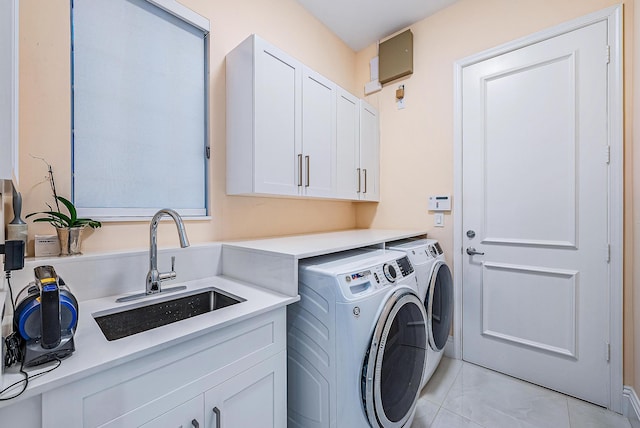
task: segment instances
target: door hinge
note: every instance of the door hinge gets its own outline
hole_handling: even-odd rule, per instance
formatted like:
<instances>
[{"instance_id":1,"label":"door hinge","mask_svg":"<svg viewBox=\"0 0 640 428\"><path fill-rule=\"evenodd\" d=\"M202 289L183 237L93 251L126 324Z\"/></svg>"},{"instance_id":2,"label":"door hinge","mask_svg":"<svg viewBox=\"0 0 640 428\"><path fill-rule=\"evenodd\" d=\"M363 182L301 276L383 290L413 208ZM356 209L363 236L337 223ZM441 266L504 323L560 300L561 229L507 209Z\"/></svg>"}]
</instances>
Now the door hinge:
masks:
<instances>
[{"instance_id":1,"label":"door hinge","mask_svg":"<svg viewBox=\"0 0 640 428\"><path fill-rule=\"evenodd\" d=\"M606 164L610 164L611 150L611 148L608 144L605 148L605 160Z\"/></svg>"},{"instance_id":2,"label":"door hinge","mask_svg":"<svg viewBox=\"0 0 640 428\"><path fill-rule=\"evenodd\" d=\"M210 159L210 155L211 149L210 151L210 146L206 146L206 158L209 159Z\"/></svg>"},{"instance_id":3,"label":"door hinge","mask_svg":"<svg viewBox=\"0 0 640 428\"><path fill-rule=\"evenodd\" d=\"M610 244L607 244L605 248L605 260L608 264L610 262L611 258L611 248Z\"/></svg>"},{"instance_id":4,"label":"door hinge","mask_svg":"<svg viewBox=\"0 0 640 428\"><path fill-rule=\"evenodd\" d=\"M611 343L607 342L605 344L605 357L607 362L611 361L610 360L610 356L611 350L610 344Z\"/></svg>"},{"instance_id":5,"label":"door hinge","mask_svg":"<svg viewBox=\"0 0 640 428\"><path fill-rule=\"evenodd\" d=\"M608 64L610 63L610 47L611 46L607 45L605 51L605 63Z\"/></svg>"}]
</instances>

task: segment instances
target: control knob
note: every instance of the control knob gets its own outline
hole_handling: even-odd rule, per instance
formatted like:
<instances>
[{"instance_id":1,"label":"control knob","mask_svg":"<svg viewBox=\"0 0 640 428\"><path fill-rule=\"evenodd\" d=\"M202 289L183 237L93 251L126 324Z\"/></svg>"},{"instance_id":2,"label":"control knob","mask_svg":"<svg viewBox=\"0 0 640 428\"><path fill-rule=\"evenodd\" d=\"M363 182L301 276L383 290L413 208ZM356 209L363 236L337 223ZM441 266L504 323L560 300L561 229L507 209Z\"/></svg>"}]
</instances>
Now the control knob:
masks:
<instances>
[{"instance_id":1,"label":"control knob","mask_svg":"<svg viewBox=\"0 0 640 428\"><path fill-rule=\"evenodd\" d=\"M396 269L391 265L390 264L386 264L383 266L383 270L384 274L388 281L392 282L391 283L395 282L397 275Z\"/></svg>"}]
</instances>

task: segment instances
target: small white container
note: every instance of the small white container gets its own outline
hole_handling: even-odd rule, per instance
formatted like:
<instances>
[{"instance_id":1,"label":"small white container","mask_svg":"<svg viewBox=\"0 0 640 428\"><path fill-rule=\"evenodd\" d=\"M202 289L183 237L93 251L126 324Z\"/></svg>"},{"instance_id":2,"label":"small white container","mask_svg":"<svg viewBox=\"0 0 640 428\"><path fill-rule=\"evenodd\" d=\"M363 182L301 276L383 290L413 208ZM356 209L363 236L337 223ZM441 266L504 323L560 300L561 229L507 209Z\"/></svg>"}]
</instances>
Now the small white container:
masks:
<instances>
[{"instance_id":1,"label":"small white container","mask_svg":"<svg viewBox=\"0 0 640 428\"><path fill-rule=\"evenodd\" d=\"M35 251L35 257L45 257L58 256L60 253L60 247L59 240L57 235L35 235L35 245L34 243Z\"/></svg>"}]
</instances>

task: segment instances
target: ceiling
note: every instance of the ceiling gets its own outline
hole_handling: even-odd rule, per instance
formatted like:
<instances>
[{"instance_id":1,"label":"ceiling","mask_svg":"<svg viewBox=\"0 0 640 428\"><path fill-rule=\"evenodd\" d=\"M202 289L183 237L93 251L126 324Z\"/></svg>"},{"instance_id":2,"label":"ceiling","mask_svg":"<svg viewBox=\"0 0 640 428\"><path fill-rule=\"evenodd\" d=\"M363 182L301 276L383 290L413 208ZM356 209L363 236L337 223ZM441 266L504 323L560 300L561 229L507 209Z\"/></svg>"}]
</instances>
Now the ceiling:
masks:
<instances>
[{"instance_id":1,"label":"ceiling","mask_svg":"<svg viewBox=\"0 0 640 428\"><path fill-rule=\"evenodd\" d=\"M336 34L349 46L354 50L358 51L383 38L414 23L419 21L456 2L458 0L297 0L300 4Z\"/></svg>"}]
</instances>

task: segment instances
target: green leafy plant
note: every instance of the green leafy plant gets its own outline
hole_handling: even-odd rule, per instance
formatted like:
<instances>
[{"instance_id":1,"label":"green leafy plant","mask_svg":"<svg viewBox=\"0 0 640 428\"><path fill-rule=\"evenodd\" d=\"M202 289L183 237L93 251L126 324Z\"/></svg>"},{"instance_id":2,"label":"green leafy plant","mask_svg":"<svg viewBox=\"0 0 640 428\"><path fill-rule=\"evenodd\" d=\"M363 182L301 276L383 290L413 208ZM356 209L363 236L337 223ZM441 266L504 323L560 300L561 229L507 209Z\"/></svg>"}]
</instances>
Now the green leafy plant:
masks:
<instances>
[{"instance_id":1,"label":"green leafy plant","mask_svg":"<svg viewBox=\"0 0 640 428\"><path fill-rule=\"evenodd\" d=\"M33 220L35 222L47 222L58 228L67 228L88 226L92 228L97 228L101 227L101 222L86 218L78 218L76 209L73 203L65 198L60 196L56 196L56 204L58 208L58 211L51 210L47 211L31 213L25 217L28 218L37 215L44 215L44 217L40 217ZM67 215L60 212L58 202L59 201L66 207L69 214Z\"/></svg>"},{"instance_id":2,"label":"green leafy plant","mask_svg":"<svg viewBox=\"0 0 640 428\"><path fill-rule=\"evenodd\" d=\"M52 166L45 160L46 159L30 155L35 158L42 160L47 166L47 176L45 180L49 181L56 207L55 211L48 203L49 211L36 212L28 214L26 218L36 215L43 215L45 216L34 219L34 222L47 222L58 228L63 228L82 227L87 226L95 229L101 227L101 222L85 218L78 218L76 209L73 203L67 199L58 195L56 189ZM68 215L61 213L59 201L67 208Z\"/></svg>"}]
</instances>

